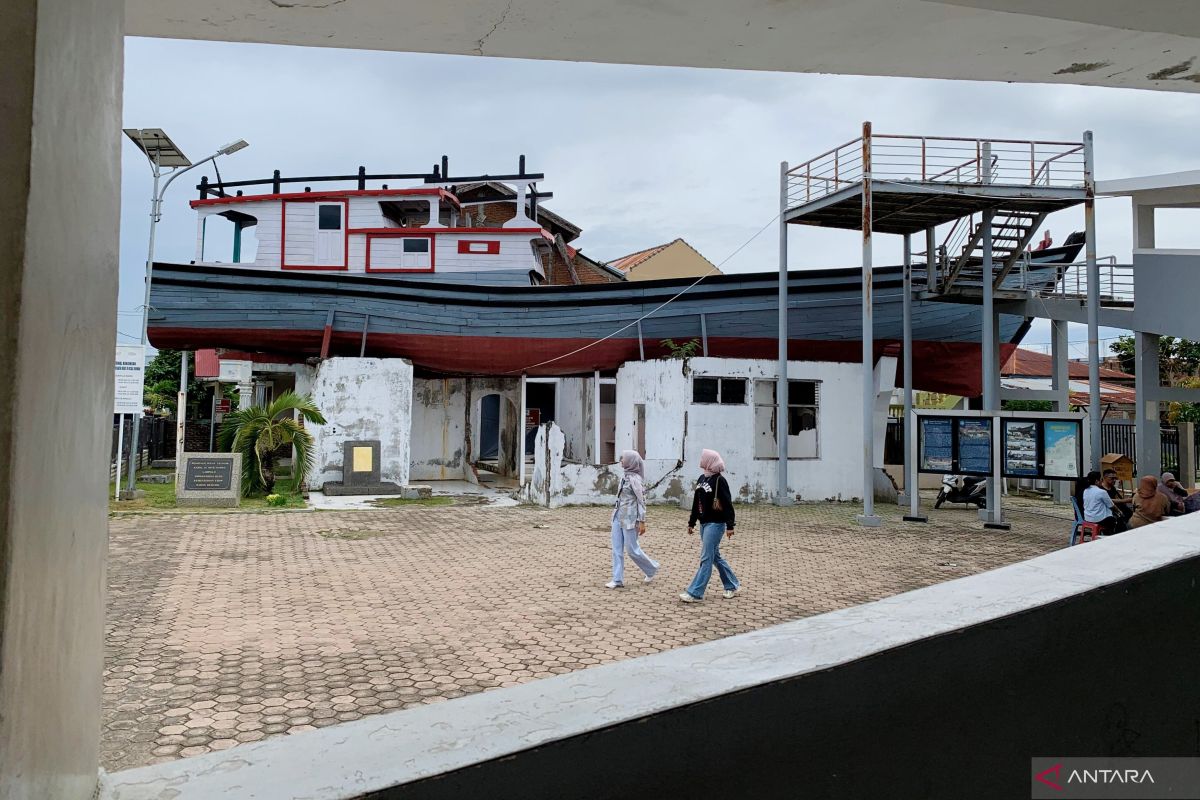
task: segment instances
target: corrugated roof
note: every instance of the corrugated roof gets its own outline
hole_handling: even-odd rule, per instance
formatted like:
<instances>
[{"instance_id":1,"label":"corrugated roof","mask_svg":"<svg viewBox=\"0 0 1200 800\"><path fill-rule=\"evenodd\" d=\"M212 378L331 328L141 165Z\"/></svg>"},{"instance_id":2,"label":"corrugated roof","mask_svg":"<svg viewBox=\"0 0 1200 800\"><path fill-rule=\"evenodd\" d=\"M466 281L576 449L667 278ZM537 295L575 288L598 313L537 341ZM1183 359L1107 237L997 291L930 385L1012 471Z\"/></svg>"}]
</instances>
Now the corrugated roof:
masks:
<instances>
[{"instance_id":1,"label":"corrugated roof","mask_svg":"<svg viewBox=\"0 0 1200 800\"><path fill-rule=\"evenodd\" d=\"M1017 348L1005 363L1001 371L1001 375L1031 377L1053 377L1053 360L1050 355L1023 348ZM1133 381L1135 376L1124 372L1101 366L1099 372L1101 380ZM1088 367L1086 363L1068 362L1069 377L1073 379L1088 379Z\"/></svg>"}]
</instances>

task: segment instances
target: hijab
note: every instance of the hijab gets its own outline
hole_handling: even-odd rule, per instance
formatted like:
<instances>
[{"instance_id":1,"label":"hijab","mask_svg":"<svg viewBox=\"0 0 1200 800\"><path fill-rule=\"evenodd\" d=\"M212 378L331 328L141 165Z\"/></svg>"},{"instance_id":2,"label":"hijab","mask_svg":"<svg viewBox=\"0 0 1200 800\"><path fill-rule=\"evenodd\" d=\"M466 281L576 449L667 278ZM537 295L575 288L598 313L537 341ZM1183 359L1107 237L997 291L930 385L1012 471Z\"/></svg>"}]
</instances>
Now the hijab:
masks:
<instances>
[{"instance_id":1,"label":"hijab","mask_svg":"<svg viewBox=\"0 0 1200 800\"><path fill-rule=\"evenodd\" d=\"M1152 475L1145 475L1140 479L1137 491L1137 496L1144 500L1148 500L1154 497L1158 490L1158 480Z\"/></svg>"},{"instance_id":2,"label":"hijab","mask_svg":"<svg viewBox=\"0 0 1200 800\"><path fill-rule=\"evenodd\" d=\"M699 465L706 478L723 472L725 468L725 464L720 455L715 450L705 449L701 453Z\"/></svg>"},{"instance_id":3,"label":"hijab","mask_svg":"<svg viewBox=\"0 0 1200 800\"><path fill-rule=\"evenodd\" d=\"M632 450L626 450L621 453L620 463L625 472L626 476L635 475L644 480L644 463L639 453Z\"/></svg>"}]
</instances>

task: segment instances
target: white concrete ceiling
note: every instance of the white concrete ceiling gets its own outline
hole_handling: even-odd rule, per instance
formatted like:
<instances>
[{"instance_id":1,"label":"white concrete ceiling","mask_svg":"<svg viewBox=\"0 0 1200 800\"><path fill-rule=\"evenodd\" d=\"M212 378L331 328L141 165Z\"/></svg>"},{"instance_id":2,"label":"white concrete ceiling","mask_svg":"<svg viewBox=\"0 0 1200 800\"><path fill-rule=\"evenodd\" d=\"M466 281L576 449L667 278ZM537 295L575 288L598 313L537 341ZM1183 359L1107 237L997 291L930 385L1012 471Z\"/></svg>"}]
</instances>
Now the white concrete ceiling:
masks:
<instances>
[{"instance_id":1,"label":"white concrete ceiling","mask_svg":"<svg viewBox=\"0 0 1200 800\"><path fill-rule=\"evenodd\" d=\"M1200 3L1188 0L950 0L941 3L924 0L127 0L127 32L131 35L581 61L785 71L1078 84L1200 92Z\"/></svg>"}]
</instances>

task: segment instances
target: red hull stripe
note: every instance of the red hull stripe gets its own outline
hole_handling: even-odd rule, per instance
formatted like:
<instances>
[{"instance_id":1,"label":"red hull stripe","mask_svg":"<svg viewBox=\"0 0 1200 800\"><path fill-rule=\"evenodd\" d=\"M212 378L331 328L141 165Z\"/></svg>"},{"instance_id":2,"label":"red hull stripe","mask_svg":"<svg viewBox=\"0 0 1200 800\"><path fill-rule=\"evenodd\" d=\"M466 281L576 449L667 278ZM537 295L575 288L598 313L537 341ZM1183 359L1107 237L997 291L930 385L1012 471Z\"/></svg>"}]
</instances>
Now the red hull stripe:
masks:
<instances>
[{"instance_id":1,"label":"red hull stripe","mask_svg":"<svg viewBox=\"0 0 1200 800\"><path fill-rule=\"evenodd\" d=\"M590 343L592 339L488 337L370 333L366 355L377 357L404 357L420 368L439 373L494 376L517 373L533 364L552 359ZM359 355L361 333L333 330L326 345L324 330L269 330L166 327L150 327L150 343L159 348L192 350L202 347L246 348L247 342L255 342L264 351L287 355L295 363L327 350L328 355ZM980 345L975 343L914 341L914 384L917 389L971 397L981 394ZM568 375L613 370L625 362L640 358L637 339L610 339L588 349L528 372L532 375ZM861 344L855 341L793 340L789 342L789 359L801 361L856 363L861 360ZM774 360L777 355L777 341L772 338L708 337L709 356ZM875 356L899 354L899 342L879 340L875 344ZM645 341L646 356L652 358L668 354L657 342ZM1003 344L1001 356L1006 359L1017 345Z\"/></svg>"}]
</instances>

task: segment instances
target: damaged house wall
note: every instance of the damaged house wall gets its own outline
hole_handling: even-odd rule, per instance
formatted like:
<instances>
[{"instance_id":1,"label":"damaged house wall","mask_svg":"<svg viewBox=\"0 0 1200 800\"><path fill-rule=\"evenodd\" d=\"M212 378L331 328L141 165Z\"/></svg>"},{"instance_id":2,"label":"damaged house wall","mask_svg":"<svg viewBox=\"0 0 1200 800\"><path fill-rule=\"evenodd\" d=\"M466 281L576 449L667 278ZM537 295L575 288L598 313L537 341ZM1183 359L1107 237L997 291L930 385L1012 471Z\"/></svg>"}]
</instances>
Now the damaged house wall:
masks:
<instances>
[{"instance_id":1,"label":"damaged house wall","mask_svg":"<svg viewBox=\"0 0 1200 800\"><path fill-rule=\"evenodd\" d=\"M765 454L775 451L773 382L777 366L774 361L742 359L694 358L687 362L669 359L626 363L617 373L616 397L616 450L644 449L648 501L676 502L689 496L699 471L700 450L710 448L723 453L733 494L741 503L773 500L778 460ZM796 501L861 500L861 366L853 363L790 362L787 378L810 383L811 403L795 409L796 415L815 417L815 429L808 428L789 438L790 452L807 456L788 458L788 485ZM609 503L619 480L620 467L565 463L555 470L562 487L549 493L549 505ZM877 370L880 392L890 394L894 380L895 359L883 358ZM717 397L696 397L695 378L729 379L729 386L719 386ZM553 449L553 437L547 450L535 450L535 473L538 459L562 458ZM886 496L891 485L885 482L881 489ZM876 430L882 447L883 427Z\"/></svg>"},{"instance_id":2,"label":"damaged house wall","mask_svg":"<svg viewBox=\"0 0 1200 800\"><path fill-rule=\"evenodd\" d=\"M419 378L414 381L411 474L412 481L475 479L469 461L477 459L483 425L481 406L484 396L499 394L498 457L502 475L514 475L516 471L515 455L518 427L520 380L512 378Z\"/></svg>"},{"instance_id":3,"label":"damaged house wall","mask_svg":"<svg viewBox=\"0 0 1200 800\"><path fill-rule=\"evenodd\" d=\"M591 397L589 390L591 379L579 378L560 378L557 385L558 397L558 423L564 437L564 459L573 462L591 463L589 442L591 438L590 414Z\"/></svg>"},{"instance_id":4,"label":"damaged house wall","mask_svg":"<svg viewBox=\"0 0 1200 800\"><path fill-rule=\"evenodd\" d=\"M380 462L381 479L403 485L409 482L409 469L413 376L411 364L403 359L358 358L336 357L324 361L317 367L312 388L314 400L326 419L326 425L311 425L318 465L308 480L309 488L319 488L327 482L343 480L343 443L354 440L377 440L381 441Z\"/></svg>"}]
</instances>

